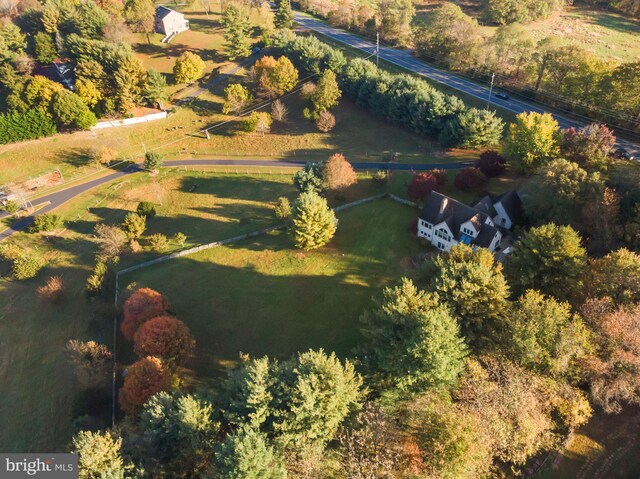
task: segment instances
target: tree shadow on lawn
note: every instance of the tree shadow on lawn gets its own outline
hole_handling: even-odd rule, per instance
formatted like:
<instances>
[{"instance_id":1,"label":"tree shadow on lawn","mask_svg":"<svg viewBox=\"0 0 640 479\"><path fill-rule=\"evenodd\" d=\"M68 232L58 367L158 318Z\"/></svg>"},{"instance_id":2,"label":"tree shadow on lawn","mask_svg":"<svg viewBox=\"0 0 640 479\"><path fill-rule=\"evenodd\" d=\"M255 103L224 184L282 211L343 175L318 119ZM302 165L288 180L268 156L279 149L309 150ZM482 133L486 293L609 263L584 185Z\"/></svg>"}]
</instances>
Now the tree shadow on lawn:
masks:
<instances>
[{"instance_id":1,"label":"tree shadow on lawn","mask_svg":"<svg viewBox=\"0 0 640 479\"><path fill-rule=\"evenodd\" d=\"M640 23L624 16L623 15L609 12L591 11L587 12L582 12L581 16L586 20L592 23L608 29L615 30L623 33L636 34L640 33Z\"/></svg>"},{"instance_id":2,"label":"tree shadow on lawn","mask_svg":"<svg viewBox=\"0 0 640 479\"><path fill-rule=\"evenodd\" d=\"M74 167L78 167L85 166L93 162L93 148L69 148L64 150L57 154L57 160L61 161Z\"/></svg>"},{"instance_id":3,"label":"tree shadow on lawn","mask_svg":"<svg viewBox=\"0 0 640 479\"><path fill-rule=\"evenodd\" d=\"M212 16L206 17L198 16L198 17L186 15L189 20L189 28L195 32L209 34L218 33L213 31L221 28L220 22L217 18Z\"/></svg>"},{"instance_id":4,"label":"tree shadow on lawn","mask_svg":"<svg viewBox=\"0 0 640 479\"><path fill-rule=\"evenodd\" d=\"M263 176L233 175L224 175L226 176L205 178L200 177L188 176L181 178L181 183L178 189L183 192L201 194L209 194L219 198L236 199L250 201L262 201L275 202L279 196L289 196L295 192L292 182L274 181Z\"/></svg>"},{"instance_id":5,"label":"tree shadow on lawn","mask_svg":"<svg viewBox=\"0 0 640 479\"><path fill-rule=\"evenodd\" d=\"M256 357L264 355L285 359L298 351L323 348L328 352L333 351L345 358L361 339L358 319L363 310L369 306L375 289L351 281L350 276L364 272L351 262L349 270L329 276L316 275L262 274L251 263L253 258L249 257L245 267L231 267L184 257L158 267L153 267L123 278L124 281L136 281L136 285L154 288L167 296L178 316L191 328L197 343L196 355L190 365L200 376L219 377L224 371L224 365L236 362L241 352Z\"/></svg>"},{"instance_id":6,"label":"tree shadow on lawn","mask_svg":"<svg viewBox=\"0 0 640 479\"><path fill-rule=\"evenodd\" d=\"M204 117L208 117L214 114L219 114L223 103L206 99L198 98L194 98L187 103L184 107L191 110L199 116ZM203 129L206 127L212 125L203 125Z\"/></svg>"}]
</instances>

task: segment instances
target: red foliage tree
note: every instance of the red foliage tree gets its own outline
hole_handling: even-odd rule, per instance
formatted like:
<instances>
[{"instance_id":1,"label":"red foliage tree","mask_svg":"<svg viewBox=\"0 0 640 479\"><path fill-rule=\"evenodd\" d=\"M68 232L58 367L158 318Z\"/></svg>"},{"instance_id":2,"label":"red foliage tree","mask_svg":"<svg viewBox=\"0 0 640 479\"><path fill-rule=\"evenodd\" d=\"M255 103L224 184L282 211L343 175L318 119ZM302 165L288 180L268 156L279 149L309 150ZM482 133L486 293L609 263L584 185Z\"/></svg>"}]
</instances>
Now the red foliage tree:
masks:
<instances>
[{"instance_id":1,"label":"red foliage tree","mask_svg":"<svg viewBox=\"0 0 640 479\"><path fill-rule=\"evenodd\" d=\"M338 153L330 156L323 164L323 173L327 188L335 191L344 189L356 183L357 179L356 174L352 166L343 155Z\"/></svg>"},{"instance_id":2,"label":"red foliage tree","mask_svg":"<svg viewBox=\"0 0 640 479\"><path fill-rule=\"evenodd\" d=\"M168 389L170 382L171 375L159 358L151 357L147 357L139 360L130 366L119 395L120 404L126 411L131 412L146 402L150 397L158 392Z\"/></svg>"},{"instance_id":3,"label":"red foliage tree","mask_svg":"<svg viewBox=\"0 0 640 479\"><path fill-rule=\"evenodd\" d=\"M454 182L455 187L461 191L470 192L477 192L485 188L488 182L488 179L478 168L470 167L464 169L456 175Z\"/></svg>"},{"instance_id":4,"label":"red foliage tree","mask_svg":"<svg viewBox=\"0 0 640 479\"><path fill-rule=\"evenodd\" d=\"M123 320L120 327L121 332L126 339L132 340L135 333L140 326L146 321L154 317L163 315L169 308L168 302L162 294L148 288L141 288L137 290L125 301L123 309Z\"/></svg>"},{"instance_id":5,"label":"red foliage tree","mask_svg":"<svg viewBox=\"0 0 640 479\"><path fill-rule=\"evenodd\" d=\"M155 356L178 363L185 359L192 352L195 345L195 341L189 329L184 322L170 316L158 316L147 321L139 327L134 336L134 350L140 357L149 356Z\"/></svg>"},{"instance_id":6,"label":"red foliage tree","mask_svg":"<svg viewBox=\"0 0 640 479\"><path fill-rule=\"evenodd\" d=\"M438 181L436 176L430 172L416 173L407 188L407 194L412 201L422 201L430 192L438 187Z\"/></svg>"},{"instance_id":7,"label":"red foliage tree","mask_svg":"<svg viewBox=\"0 0 640 479\"><path fill-rule=\"evenodd\" d=\"M497 151L489 150L482 153L476 165L481 172L488 177L496 177L506 172L507 166L507 160L496 152Z\"/></svg>"}]
</instances>

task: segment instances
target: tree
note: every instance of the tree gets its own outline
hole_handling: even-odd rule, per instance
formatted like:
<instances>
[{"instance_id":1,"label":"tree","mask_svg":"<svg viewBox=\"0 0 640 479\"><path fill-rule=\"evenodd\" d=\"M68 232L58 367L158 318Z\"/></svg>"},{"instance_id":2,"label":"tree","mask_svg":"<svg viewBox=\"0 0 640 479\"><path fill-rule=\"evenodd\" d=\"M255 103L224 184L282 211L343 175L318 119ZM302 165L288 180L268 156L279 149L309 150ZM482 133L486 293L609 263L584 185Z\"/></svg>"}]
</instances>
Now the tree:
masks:
<instances>
[{"instance_id":1,"label":"tree","mask_svg":"<svg viewBox=\"0 0 640 479\"><path fill-rule=\"evenodd\" d=\"M613 308L610 302L606 300L589 300L582 309L585 320L594 331L594 340L597 346L596 353L585 358L584 365L590 385L591 396L595 403L602 407L606 413L620 413L624 404L640 404L640 326L640 305L625 307Z\"/></svg>"},{"instance_id":2,"label":"tree","mask_svg":"<svg viewBox=\"0 0 640 479\"><path fill-rule=\"evenodd\" d=\"M282 0L279 4L274 19L274 24L277 29L291 29L293 25L294 21L293 13L289 1Z\"/></svg>"},{"instance_id":3,"label":"tree","mask_svg":"<svg viewBox=\"0 0 640 479\"><path fill-rule=\"evenodd\" d=\"M24 90L24 99L27 105L32 108L41 110L46 112L50 111L52 102L55 95L63 91L64 87L60 84L52 81L45 77L36 74L28 83Z\"/></svg>"},{"instance_id":4,"label":"tree","mask_svg":"<svg viewBox=\"0 0 640 479\"><path fill-rule=\"evenodd\" d=\"M61 216L51 213L44 213L33 217L33 223L29 229L30 232L48 232L58 230L63 228L65 224L64 220Z\"/></svg>"},{"instance_id":5,"label":"tree","mask_svg":"<svg viewBox=\"0 0 640 479\"><path fill-rule=\"evenodd\" d=\"M288 113L288 109L281 100L277 99L272 103L271 114L272 118L277 121L283 123L287 122Z\"/></svg>"},{"instance_id":6,"label":"tree","mask_svg":"<svg viewBox=\"0 0 640 479\"><path fill-rule=\"evenodd\" d=\"M199 55L189 51L185 51L177 58L173 68L174 78L176 83L192 83L194 82L203 76L205 69L205 64Z\"/></svg>"},{"instance_id":7,"label":"tree","mask_svg":"<svg viewBox=\"0 0 640 479\"><path fill-rule=\"evenodd\" d=\"M530 175L559 154L558 135L558 124L551 114L541 114L533 112L518 114L516 121L509 126L505 144L505 152L512 165L516 170Z\"/></svg>"},{"instance_id":8,"label":"tree","mask_svg":"<svg viewBox=\"0 0 640 479\"><path fill-rule=\"evenodd\" d=\"M496 261L493 255L489 250L482 248L475 249L462 243L451 248L450 252L436 256L426 268L424 276L428 279L427 290L439 295L440 303L449 306L452 313L460 322L464 334L473 339L483 339L495 332L502 320L508 304L509 288L502 272L502 264Z\"/></svg>"},{"instance_id":9,"label":"tree","mask_svg":"<svg viewBox=\"0 0 640 479\"><path fill-rule=\"evenodd\" d=\"M37 60L42 63L52 63L56 59L58 55L56 47L51 35L44 32L37 32L34 36L34 52Z\"/></svg>"},{"instance_id":10,"label":"tree","mask_svg":"<svg viewBox=\"0 0 640 479\"><path fill-rule=\"evenodd\" d=\"M51 108L54 118L58 124L67 127L81 129L88 129L97 123L97 119L95 115L82 100L79 96L67 90L62 90L53 96Z\"/></svg>"},{"instance_id":11,"label":"tree","mask_svg":"<svg viewBox=\"0 0 640 479\"><path fill-rule=\"evenodd\" d=\"M242 109L252 100L252 96L247 88L240 84L230 84L224 89L225 97L225 101L222 108L222 113L225 114L231 114L229 113L239 114Z\"/></svg>"},{"instance_id":12,"label":"tree","mask_svg":"<svg viewBox=\"0 0 640 479\"><path fill-rule=\"evenodd\" d=\"M324 70L311 97L311 101L314 107L315 112L319 113L323 111L326 111L337 105L342 93L338 85L336 78L336 74L331 70Z\"/></svg>"},{"instance_id":13,"label":"tree","mask_svg":"<svg viewBox=\"0 0 640 479\"><path fill-rule=\"evenodd\" d=\"M113 355L107 346L91 341L85 342L77 340L69 340L66 345L66 350L68 354L69 358L75 369L76 375L80 383L85 387L98 386L96 387L105 386L111 382L113 362Z\"/></svg>"},{"instance_id":14,"label":"tree","mask_svg":"<svg viewBox=\"0 0 640 479\"><path fill-rule=\"evenodd\" d=\"M334 128L336 123L335 116L331 113L327 111L323 111L318 114L318 118L316 121L316 126L319 131L326 133L330 131Z\"/></svg>"},{"instance_id":15,"label":"tree","mask_svg":"<svg viewBox=\"0 0 640 479\"><path fill-rule=\"evenodd\" d=\"M272 98L280 96L294 89L297 84L299 75L298 71L290 60L286 56L282 56L276 60L272 57L267 56L259 60L256 64L254 70L257 77L259 89L265 95Z\"/></svg>"},{"instance_id":16,"label":"tree","mask_svg":"<svg viewBox=\"0 0 640 479\"><path fill-rule=\"evenodd\" d=\"M283 365L283 370L279 378L281 382L274 395L275 405L273 429L278 435L280 443L302 455L306 451L322 450L326 444L334 438L339 427L348 415L358 407L361 399L362 378L356 373L353 364L346 360L343 365L334 353L327 355L323 350L315 351L311 350L304 353L299 353L296 359Z\"/></svg>"},{"instance_id":17,"label":"tree","mask_svg":"<svg viewBox=\"0 0 640 479\"><path fill-rule=\"evenodd\" d=\"M126 339L132 340L135 333L142 324L152 318L164 315L169 309L169 305L167 299L161 294L149 288L139 288L125 301L123 308L123 320L120 326L121 332Z\"/></svg>"},{"instance_id":18,"label":"tree","mask_svg":"<svg viewBox=\"0 0 640 479\"><path fill-rule=\"evenodd\" d=\"M163 109L163 102L168 100L169 96L167 90L167 84L166 77L162 74L155 70L151 69L148 72L147 81L144 93L145 100L154 107L157 105L160 109Z\"/></svg>"},{"instance_id":19,"label":"tree","mask_svg":"<svg viewBox=\"0 0 640 479\"><path fill-rule=\"evenodd\" d=\"M37 292L42 300L55 305L59 304L63 301L65 294L65 288L63 280L60 276L52 276L47 279L45 284L37 288Z\"/></svg>"},{"instance_id":20,"label":"tree","mask_svg":"<svg viewBox=\"0 0 640 479\"><path fill-rule=\"evenodd\" d=\"M246 132L255 132L261 134L263 137L265 133L269 132L272 122L272 118L268 112L263 112L253 111L245 120L243 126Z\"/></svg>"},{"instance_id":21,"label":"tree","mask_svg":"<svg viewBox=\"0 0 640 479\"><path fill-rule=\"evenodd\" d=\"M285 197L280 197L277 201L275 208L275 214L278 219L284 222L289 222L291 218L292 212L292 208L289 199Z\"/></svg>"},{"instance_id":22,"label":"tree","mask_svg":"<svg viewBox=\"0 0 640 479\"><path fill-rule=\"evenodd\" d=\"M475 166L486 176L490 178L499 176L507 171L507 160L495 151L489 150L482 153L478 161Z\"/></svg>"},{"instance_id":23,"label":"tree","mask_svg":"<svg viewBox=\"0 0 640 479\"><path fill-rule=\"evenodd\" d=\"M319 194L323 192L325 187L325 180L323 176L323 172L322 163L316 162L307 162L304 168L296 172L293 178L294 186L301 192L311 191Z\"/></svg>"},{"instance_id":24,"label":"tree","mask_svg":"<svg viewBox=\"0 0 640 479\"><path fill-rule=\"evenodd\" d=\"M160 233L156 233L148 237L150 248L156 252L161 253L165 252L169 245L169 241L166 235Z\"/></svg>"},{"instance_id":25,"label":"tree","mask_svg":"<svg viewBox=\"0 0 640 479\"><path fill-rule=\"evenodd\" d=\"M133 337L135 353L140 357L149 356L153 356L161 358L169 363L176 364L180 364L191 355L195 347L195 341L188 327L181 321L173 317L164 315L155 317L145 322L138 328Z\"/></svg>"},{"instance_id":26,"label":"tree","mask_svg":"<svg viewBox=\"0 0 640 479\"><path fill-rule=\"evenodd\" d=\"M230 434L219 448L216 454L216 473L214 477L222 479L235 479L239 478L252 479L285 479L287 475L283 460L269 443L265 435L249 428L244 428Z\"/></svg>"},{"instance_id":27,"label":"tree","mask_svg":"<svg viewBox=\"0 0 640 479\"><path fill-rule=\"evenodd\" d=\"M327 160L323 162L322 169L322 175L324 179L326 189L333 191L337 191L345 189L357 183L357 176L352 166L343 155L338 153L330 156Z\"/></svg>"},{"instance_id":28,"label":"tree","mask_svg":"<svg viewBox=\"0 0 640 479\"><path fill-rule=\"evenodd\" d=\"M257 430L263 427L273 412L272 403L274 399L273 389L277 379L273 370L276 365L270 362L269 358L265 357L251 360L244 356L242 366L231 371L223 386L222 404L221 408L227 422L234 426L239 427L245 425Z\"/></svg>"},{"instance_id":29,"label":"tree","mask_svg":"<svg viewBox=\"0 0 640 479\"><path fill-rule=\"evenodd\" d=\"M407 188L407 194L410 199L416 202L425 200L424 199L428 196L431 191L438 189L439 185L436 176L431 172L425 172L421 173L416 173L413 177Z\"/></svg>"},{"instance_id":30,"label":"tree","mask_svg":"<svg viewBox=\"0 0 640 479\"><path fill-rule=\"evenodd\" d=\"M609 157L616 143L616 138L612 130L601 124L593 124L578 128L570 128L563 131L561 150L562 153L567 160L577 163L584 168L592 169L601 168L609 161Z\"/></svg>"},{"instance_id":31,"label":"tree","mask_svg":"<svg viewBox=\"0 0 640 479\"><path fill-rule=\"evenodd\" d=\"M552 161L536 175L532 179L528 193L525 197L523 205L526 214L532 223L554 222L558 224L571 224L576 225L580 221L585 204L599 196L604 188L604 184L598 173L590 174L576 164L563 159L558 159Z\"/></svg>"},{"instance_id":32,"label":"tree","mask_svg":"<svg viewBox=\"0 0 640 479\"><path fill-rule=\"evenodd\" d=\"M171 375L162 363L160 359L150 356L145 358L140 359L128 368L127 373L124 379L124 383L119 394L119 401L124 410L128 412L134 412L148 400L152 396L161 391L167 390L170 386Z\"/></svg>"},{"instance_id":33,"label":"tree","mask_svg":"<svg viewBox=\"0 0 640 479\"><path fill-rule=\"evenodd\" d=\"M547 372L553 376L566 376L570 368L575 366L575 361L583 356L588 348L587 331L580 317L571 313L571 306L567 303L562 303L551 297L546 297L535 290L528 290L515 304L508 319L509 341L511 345L514 359L523 366L541 373Z\"/></svg>"},{"instance_id":34,"label":"tree","mask_svg":"<svg viewBox=\"0 0 640 479\"><path fill-rule=\"evenodd\" d=\"M117 70L113 73L115 96L112 101L119 111L126 114L142 101L144 94L147 78L147 72L140 60L132 56L128 56L121 60L118 64ZM106 109L111 109L108 105Z\"/></svg>"},{"instance_id":35,"label":"tree","mask_svg":"<svg viewBox=\"0 0 640 479\"><path fill-rule=\"evenodd\" d=\"M122 228L127 234L130 239L138 239L143 235L146 228L146 217L132 212L126 215L122 224Z\"/></svg>"},{"instance_id":36,"label":"tree","mask_svg":"<svg viewBox=\"0 0 640 479\"><path fill-rule=\"evenodd\" d=\"M145 152L144 167L145 170L151 172L155 172L159 170L163 165L164 160L161 154L156 152Z\"/></svg>"},{"instance_id":37,"label":"tree","mask_svg":"<svg viewBox=\"0 0 640 479\"><path fill-rule=\"evenodd\" d=\"M454 184L457 189L467 192L481 192L487 185L489 180L482 172L479 168L471 167L467 167L460 171L456 176L454 180Z\"/></svg>"},{"instance_id":38,"label":"tree","mask_svg":"<svg viewBox=\"0 0 640 479\"><path fill-rule=\"evenodd\" d=\"M118 257L122 253L127 242L127 235L122 229L116 226L111 226L103 224L98 224L95 228L95 234L99 247L100 253L107 258Z\"/></svg>"},{"instance_id":39,"label":"tree","mask_svg":"<svg viewBox=\"0 0 640 479\"><path fill-rule=\"evenodd\" d=\"M127 22L134 32L145 33L149 34L154 31L155 7L153 0L126 0L124 6L124 15Z\"/></svg>"},{"instance_id":40,"label":"tree","mask_svg":"<svg viewBox=\"0 0 640 479\"><path fill-rule=\"evenodd\" d=\"M225 41L224 48L229 59L233 61L238 58L243 58L249 56L251 52L251 41L250 34L251 26L249 22L249 16L246 8L237 3L229 2L225 8L222 15L221 24L224 30L224 37Z\"/></svg>"},{"instance_id":41,"label":"tree","mask_svg":"<svg viewBox=\"0 0 640 479\"><path fill-rule=\"evenodd\" d=\"M76 88L75 92L84 104L91 108L95 107L99 101L103 99L102 94L93 81L80 78L76 80L75 86Z\"/></svg>"},{"instance_id":42,"label":"tree","mask_svg":"<svg viewBox=\"0 0 640 479\"><path fill-rule=\"evenodd\" d=\"M184 478L202 474L209 469L213 455L212 451L219 428L219 424L213 421L213 407L209 402L191 394L158 392L144 404L140 417L140 427L142 431L142 443L145 450L148 464L154 477L165 477Z\"/></svg>"},{"instance_id":43,"label":"tree","mask_svg":"<svg viewBox=\"0 0 640 479\"><path fill-rule=\"evenodd\" d=\"M375 309L365 312L361 319L363 326L362 331L367 341L365 350L367 367L384 384L394 385L402 390L418 390L427 387L449 386L455 383L464 366L464 359L467 350L463 340L460 336L458 324L444 305L440 304L436 296L418 290L410 280L403 278L401 285L393 288L386 288L383 292L382 299L376 301Z\"/></svg>"},{"instance_id":44,"label":"tree","mask_svg":"<svg viewBox=\"0 0 640 479\"><path fill-rule=\"evenodd\" d=\"M295 246L301 249L309 250L321 247L327 244L333 237L337 229L338 221L333 211L329 207L326 200L313 191L305 191L299 195L294 206L292 214L292 226Z\"/></svg>"},{"instance_id":45,"label":"tree","mask_svg":"<svg viewBox=\"0 0 640 479\"><path fill-rule=\"evenodd\" d=\"M393 43L405 44L409 39L411 31L410 25L415 13L415 8L413 4L410 0L378 0L377 5L381 22L382 37Z\"/></svg>"},{"instance_id":46,"label":"tree","mask_svg":"<svg viewBox=\"0 0 640 479\"><path fill-rule=\"evenodd\" d=\"M80 479L100 479L104 478L115 479L124 479L125 475L125 467L121 456L122 442L122 438L116 438L110 431L102 432L80 431L72 440L71 452L78 455L78 474Z\"/></svg>"},{"instance_id":47,"label":"tree","mask_svg":"<svg viewBox=\"0 0 640 479\"><path fill-rule=\"evenodd\" d=\"M588 277L585 281L586 296L593 298L609 298L615 305L630 305L640 302L640 255L625 248L621 248L608 254L601 258L594 258L589 261Z\"/></svg>"},{"instance_id":48,"label":"tree","mask_svg":"<svg viewBox=\"0 0 640 479\"><path fill-rule=\"evenodd\" d=\"M502 119L496 116L495 111L483 110L479 110L475 108L469 108L460 113L452 119L448 120L440 134L439 141L446 147L478 148L496 145L500 143L504 129L504 123Z\"/></svg>"},{"instance_id":49,"label":"tree","mask_svg":"<svg viewBox=\"0 0 640 479\"><path fill-rule=\"evenodd\" d=\"M586 252L581 243L581 239L578 233L569 226L559 226L552 223L533 228L527 232L514 244L512 253L508 257L505 268L509 281L515 291L520 294L529 289L535 289L562 300L572 296L576 292L580 290L586 259Z\"/></svg>"}]
</instances>

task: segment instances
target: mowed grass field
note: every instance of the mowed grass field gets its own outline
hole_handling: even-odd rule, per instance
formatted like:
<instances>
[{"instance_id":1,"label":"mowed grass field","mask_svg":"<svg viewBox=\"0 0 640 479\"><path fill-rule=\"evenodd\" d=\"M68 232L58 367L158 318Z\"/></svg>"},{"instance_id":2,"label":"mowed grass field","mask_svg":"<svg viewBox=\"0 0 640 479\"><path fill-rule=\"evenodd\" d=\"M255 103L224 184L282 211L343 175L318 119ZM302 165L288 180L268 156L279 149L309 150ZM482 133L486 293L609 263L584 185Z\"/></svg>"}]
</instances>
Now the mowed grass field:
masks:
<instances>
[{"instance_id":1,"label":"mowed grass field","mask_svg":"<svg viewBox=\"0 0 640 479\"><path fill-rule=\"evenodd\" d=\"M410 231L410 223L416 216L416 209L387 200L378 200L338 213L339 225L335 238L325 247L311 252L303 252L292 247L291 240L285 232L278 232L203 252L133 272L121 278L122 286L129 284L157 289L168 297L179 317L189 325L198 343L196 356L192 365L199 377L216 377L229 365L238 360L240 352L256 356L267 355L284 358L297 351L318 348L336 352L344 358L360 340L359 317L383 287L398 282L401 276L413 274L410 257L426 248Z\"/></svg>"}]
</instances>

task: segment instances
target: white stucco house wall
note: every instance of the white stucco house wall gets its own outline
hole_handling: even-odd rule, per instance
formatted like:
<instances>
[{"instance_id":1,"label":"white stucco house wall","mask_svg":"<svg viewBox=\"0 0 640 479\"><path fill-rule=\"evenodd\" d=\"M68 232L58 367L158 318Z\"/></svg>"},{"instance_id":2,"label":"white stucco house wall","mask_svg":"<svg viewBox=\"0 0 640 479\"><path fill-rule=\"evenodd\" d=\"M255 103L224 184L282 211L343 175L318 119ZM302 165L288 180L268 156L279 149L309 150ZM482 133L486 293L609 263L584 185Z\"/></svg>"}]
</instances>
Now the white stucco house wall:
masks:
<instances>
[{"instance_id":1,"label":"white stucco house wall","mask_svg":"<svg viewBox=\"0 0 640 479\"><path fill-rule=\"evenodd\" d=\"M176 11L163 6L156 7L155 22L155 29L157 33L161 33L168 37L169 36L174 35L189 29L189 22L182 13Z\"/></svg>"},{"instance_id":2,"label":"white stucco house wall","mask_svg":"<svg viewBox=\"0 0 640 479\"><path fill-rule=\"evenodd\" d=\"M455 244L462 243L475 247L484 247L493 252L499 247L506 230L510 229L521 215L521 204L517 191L509 192L499 196L493 201L487 196L474 205L469 206L432 190L426 198L418 220L418 236L426 239L437 248L448 252Z\"/></svg>"}]
</instances>

